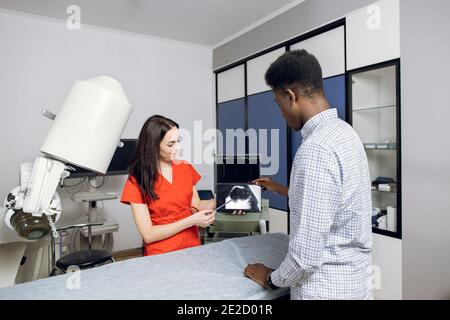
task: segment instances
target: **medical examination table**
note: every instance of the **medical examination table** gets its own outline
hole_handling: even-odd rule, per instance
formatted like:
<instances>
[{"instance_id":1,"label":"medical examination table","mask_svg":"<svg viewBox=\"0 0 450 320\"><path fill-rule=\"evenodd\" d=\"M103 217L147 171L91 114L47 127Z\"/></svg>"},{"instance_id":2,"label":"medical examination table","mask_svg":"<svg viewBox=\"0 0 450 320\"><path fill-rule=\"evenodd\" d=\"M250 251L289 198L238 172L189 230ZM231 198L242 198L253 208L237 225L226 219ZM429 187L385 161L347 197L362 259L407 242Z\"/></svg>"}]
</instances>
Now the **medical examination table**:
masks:
<instances>
[{"instance_id":1,"label":"medical examination table","mask_svg":"<svg viewBox=\"0 0 450 320\"><path fill-rule=\"evenodd\" d=\"M200 299L221 299L225 300L236 299L275 299L289 294L289 288L283 288L271 291L264 289L243 274L245 266L250 263L260 262L272 268L277 268L283 260L287 252L288 246L288 236L283 234L264 234L266 235L230 239L206 245L153 256L137 258L109 264L92 269L84 270L77 274L67 274L16 285L0 289L0 299L137 299L165 299L169 300ZM79 276L79 289L74 288L73 281L75 275Z\"/></svg>"}]
</instances>

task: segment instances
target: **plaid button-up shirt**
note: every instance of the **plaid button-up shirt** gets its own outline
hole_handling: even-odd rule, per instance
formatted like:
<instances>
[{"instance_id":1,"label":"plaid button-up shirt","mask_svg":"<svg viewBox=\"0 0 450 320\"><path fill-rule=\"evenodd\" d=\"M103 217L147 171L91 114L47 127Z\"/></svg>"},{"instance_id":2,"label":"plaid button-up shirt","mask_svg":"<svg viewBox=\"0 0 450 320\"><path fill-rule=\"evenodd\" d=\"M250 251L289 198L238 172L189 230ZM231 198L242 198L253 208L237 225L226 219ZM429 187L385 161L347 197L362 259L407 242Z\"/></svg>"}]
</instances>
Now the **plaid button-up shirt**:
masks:
<instances>
[{"instance_id":1,"label":"plaid button-up shirt","mask_svg":"<svg viewBox=\"0 0 450 320\"><path fill-rule=\"evenodd\" d=\"M314 116L306 123L301 131L303 141L296 154L291 173L289 192L290 224L290 238L288 254L278 269L273 272L271 277L274 284L280 287L291 287L291 299L372 299L369 280L370 273L372 240L371 221L372 204L371 197L371 182L366 154L361 141L351 126L338 118L336 109L330 109Z\"/></svg>"}]
</instances>

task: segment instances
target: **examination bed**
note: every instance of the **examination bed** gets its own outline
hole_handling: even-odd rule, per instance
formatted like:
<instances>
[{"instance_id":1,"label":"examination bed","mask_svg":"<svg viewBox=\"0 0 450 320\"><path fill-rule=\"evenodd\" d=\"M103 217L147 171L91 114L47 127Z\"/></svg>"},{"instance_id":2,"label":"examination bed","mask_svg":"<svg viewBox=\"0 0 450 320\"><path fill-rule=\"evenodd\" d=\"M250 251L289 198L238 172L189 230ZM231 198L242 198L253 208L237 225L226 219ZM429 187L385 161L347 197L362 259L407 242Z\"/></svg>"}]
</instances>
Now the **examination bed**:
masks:
<instances>
[{"instance_id":1,"label":"examination bed","mask_svg":"<svg viewBox=\"0 0 450 320\"><path fill-rule=\"evenodd\" d=\"M237 299L275 299L289 294L289 288L283 288L271 291L262 288L243 274L245 266L250 263L260 262L272 268L277 268L285 257L288 247L288 236L283 234L264 234L266 235L230 239L206 245L154 256L137 258L109 264L92 269L80 271L80 289L68 289L66 283L72 281L75 274L67 274L43 279L0 289L0 299L145 299L165 299L169 300L200 299L217 299L224 300Z\"/></svg>"}]
</instances>

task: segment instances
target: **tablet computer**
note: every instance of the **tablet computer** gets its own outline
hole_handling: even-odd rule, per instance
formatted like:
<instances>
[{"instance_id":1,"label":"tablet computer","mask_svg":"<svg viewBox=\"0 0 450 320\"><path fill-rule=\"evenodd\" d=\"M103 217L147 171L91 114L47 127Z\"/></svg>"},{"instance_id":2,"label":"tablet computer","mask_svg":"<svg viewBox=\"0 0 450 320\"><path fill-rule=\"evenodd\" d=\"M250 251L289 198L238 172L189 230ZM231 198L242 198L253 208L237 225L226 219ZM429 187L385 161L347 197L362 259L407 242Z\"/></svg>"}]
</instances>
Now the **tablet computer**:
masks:
<instances>
[{"instance_id":1,"label":"tablet computer","mask_svg":"<svg viewBox=\"0 0 450 320\"><path fill-rule=\"evenodd\" d=\"M217 207L223 206L216 211L221 212L232 212L238 210L249 212L261 212L261 187L257 185L253 184L245 183L217 183Z\"/></svg>"}]
</instances>

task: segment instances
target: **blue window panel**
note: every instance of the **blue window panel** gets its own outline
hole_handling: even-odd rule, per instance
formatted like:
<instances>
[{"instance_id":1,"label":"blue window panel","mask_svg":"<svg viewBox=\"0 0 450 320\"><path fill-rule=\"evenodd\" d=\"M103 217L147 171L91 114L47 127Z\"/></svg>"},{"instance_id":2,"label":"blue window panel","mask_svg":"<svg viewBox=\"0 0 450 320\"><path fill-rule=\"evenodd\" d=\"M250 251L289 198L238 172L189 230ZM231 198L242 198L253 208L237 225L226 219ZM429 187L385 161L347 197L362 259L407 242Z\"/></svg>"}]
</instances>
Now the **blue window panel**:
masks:
<instances>
[{"instance_id":1,"label":"blue window panel","mask_svg":"<svg viewBox=\"0 0 450 320\"><path fill-rule=\"evenodd\" d=\"M324 92L327 99L331 107L337 108L339 118L346 121L346 107L345 109L346 101L346 94L345 75L337 76L325 79L323 83L324 87Z\"/></svg>"},{"instance_id":2,"label":"blue window panel","mask_svg":"<svg viewBox=\"0 0 450 320\"><path fill-rule=\"evenodd\" d=\"M254 95L248 97L248 125L249 129L256 129L258 134L258 144L251 146L252 141L249 139L249 153L256 149L260 155L261 165L261 174L264 175L264 168L270 167L275 168L273 163L263 164L264 161L262 153L267 153L266 156L274 161L278 158L278 171L271 176L272 179L280 184L287 185L287 125L277 104L275 103L272 92L265 92ZM287 209L287 197L267 191L263 191L263 197L268 198L270 207L286 211ZM271 133L270 129L278 129L279 140L275 142L279 148L278 155L272 155L272 148ZM264 150L260 150L260 138L259 129L267 129L267 152Z\"/></svg>"},{"instance_id":3,"label":"blue window panel","mask_svg":"<svg viewBox=\"0 0 450 320\"><path fill-rule=\"evenodd\" d=\"M323 83L324 87L324 93L329 103L331 108L337 108L338 115L340 119L346 121L346 107L345 109L346 101L346 94L345 75L337 76L325 79ZM300 132L292 132L292 161L294 160L296 152L302 141L302 137Z\"/></svg>"},{"instance_id":4,"label":"blue window panel","mask_svg":"<svg viewBox=\"0 0 450 320\"><path fill-rule=\"evenodd\" d=\"M243 152L238 152L238 143L236 137L234 140L234 150L231 152L226 150L226 145L227 141L226 136L226 129L240 129L245 130L245 99L244 98L235 100L218 104L218 128L221 132L223 137L223 149L221 150L218 144L217 155L230 155L245 154L245 143Z\"/></svg>"},{"instance_id":5,"label":"blue window panel","mask_svg":"<svg viewBox=\"0 0 450 320\"><path fill-rule=\"evenodd\" d=\"M292 130L291 146L292 148L292 162L294 161L295 155L298 149L302 142L302 137L300 131L294 131Z\"/></svg>"}]
</instances>

